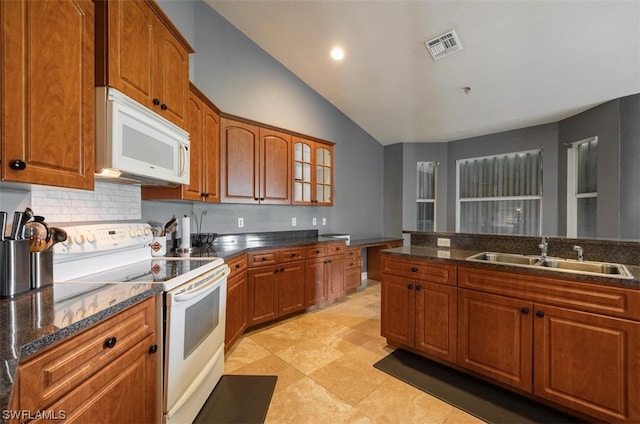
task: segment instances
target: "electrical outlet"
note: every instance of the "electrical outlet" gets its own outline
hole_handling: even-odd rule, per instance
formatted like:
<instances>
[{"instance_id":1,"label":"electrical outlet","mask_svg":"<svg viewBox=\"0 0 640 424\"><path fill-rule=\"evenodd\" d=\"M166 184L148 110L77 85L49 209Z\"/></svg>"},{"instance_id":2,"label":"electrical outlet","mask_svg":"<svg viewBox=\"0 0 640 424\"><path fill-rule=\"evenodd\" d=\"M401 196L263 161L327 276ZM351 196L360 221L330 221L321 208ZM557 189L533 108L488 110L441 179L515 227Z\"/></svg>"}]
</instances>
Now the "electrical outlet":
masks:
<instances>
[{"instance_id":1,"label":"electrical outlet","mask_svg":"<svg viewBox=\"0 0 640 424\"><path fill-rule=\"evenodd\" d=\"M314 217L312 219L312 225L315 226L317 225L317 219L318 218Z\"/></svg>"},{"instance_id":2,"label":"electrical outlet","mask_svg":"<svg viewBox=\"0 0 640 424\"><path fill-rule=\"evenodd\" d=\"M437 246L440 247L450 247L450 239L448 238L437 238Z\"/></svg>"},{"instance_id":3,"label":"electrical outlet","mask_svg":"<svg viewBox=\"0 0 640 424\"><path fill-rule=\"evenodd\" d=\"M297 225L297 221L296 217L292 217L291 224L292 226L296 226Z\"/></svg>"},{"instance_id":4,"label":"electrical outlet","mask_svg":"<svg viewBox=\"0 0 640 424\"><path fill-rule=\"evenodd\" d=\"M244 218L238 218L237 224L238 222L238 227L240 228L244 227Z\"/></svg>"},{"instance_id":5,"label":"electrical outlet","mask_svg":"<svg viewBox=\"0 0 640 424\"><path fill-rule=\"evenodd\" d=\"M326 218L323 217L322 220L322 225L326 225Z\"/></svg>"}]
</instances>

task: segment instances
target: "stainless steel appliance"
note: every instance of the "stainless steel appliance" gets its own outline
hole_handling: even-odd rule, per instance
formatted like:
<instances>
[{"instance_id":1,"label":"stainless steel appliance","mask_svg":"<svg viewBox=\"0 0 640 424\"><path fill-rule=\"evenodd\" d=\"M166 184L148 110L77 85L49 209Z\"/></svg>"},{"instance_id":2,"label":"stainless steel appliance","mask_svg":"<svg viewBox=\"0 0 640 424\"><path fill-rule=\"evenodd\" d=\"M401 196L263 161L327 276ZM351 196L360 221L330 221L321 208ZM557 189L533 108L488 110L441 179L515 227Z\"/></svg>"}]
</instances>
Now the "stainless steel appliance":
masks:
<instances>
[{"instance_id":1,"label":"stainless steel appliance","mask_svg":"<svg viewBox=\"0 0 640 424\"><path fill-rule=\"evenodd\" d=\"M224 367L224 337L226 306L226 286L229 269L222 259L217 257L195 258L169 257L151 257L151 246L153 238L149 225L142 223L124 223L63 226L68 235L68 240L54 248L54 282L67 282L120 283L132 290L141 282L155 282L162 285L164 290L163 331L163 422L168 423L181 423L192 422L220 378ZM54 297L64 296L71 299L75 294L69 292L71 284L54 285Z\"/></svg>"}]
</instances>

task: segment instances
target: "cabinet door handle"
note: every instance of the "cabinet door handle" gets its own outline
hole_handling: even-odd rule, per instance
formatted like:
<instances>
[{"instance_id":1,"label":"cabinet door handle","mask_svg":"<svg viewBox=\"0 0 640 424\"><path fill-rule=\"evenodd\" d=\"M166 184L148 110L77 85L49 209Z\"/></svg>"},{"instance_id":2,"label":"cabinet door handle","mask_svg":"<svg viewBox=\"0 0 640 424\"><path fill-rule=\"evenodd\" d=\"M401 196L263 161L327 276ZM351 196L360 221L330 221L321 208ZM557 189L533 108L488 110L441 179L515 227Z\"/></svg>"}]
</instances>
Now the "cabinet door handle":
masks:
<instances>
[{"instance_id":1,"label":"cabinet door handle","mask_svg":"<svg viewBox=\"0 0 640 424\"><path fill-rule=\"evenodd\" d=\"M22 170L26 169L26 165L27 165L25 161L21 160L17 159L19 160L14 160L10 161L9 166L10 169L15 170Z\"/></svg>"},{"instance_id":2,"label":"cabinet door handle","mask_svg":"<svg viewBox=\"0 0 640 424\"><path fill-rule=\"evenodd\" d=\"M262 257L261 260L263 261L267 261L267 258L266 257Z\"/></svg>"},{"instance_id":3,"label":"cabinet door handle","mask_svg":"<svg viewBox=\"0 0 640 424\"><path fill-rule=\"evenodd\" d=\"M418 271L418 268L414 267L412 269L411 267L411 272L415 272L414 273Z\"/></svg>"},{"instance_id":4,"label":"cabinet door handle","mask_svg":"<svg viewBox=\"0 0 640 424\"><path fill-rule=\"evenodd\" d=\"M276 270L273 272L277 273L281 270L277 269L274 269Z\"/></svg>"},{"instance_id":5,"label":"cabinet door handle","mask_svg":"<svg viewBox=\"0 0 640 424\"><path fill-rule=\"evenodd\" d=\"M158 98L154 98L152 101L155 106L161 105L160 104L160 102Z\"/></svg>"},{"instance_id":6,"label":"cabinet door handle","mask_svg":"<svg viewBox=\"0 0 640 424\"><path fill-rule=\"evenodd\" d=\"M235 268L238 269L240 268L240 264L238 263L239 264L235 264Z\"/></svg>"},{"instance_id":7,"label":"cabinet door handle","mask_svg":"<svg viewBox=\"0 0 640 424\"><path fill-rule=\"evenodd\" d=\"M525 307L522 307L520 310L522 314L527 315L529 312L530 311L529 308Z\"/></svg>"},{"instance_id":8,"label":"cabinet door handle","mask_svg":"<svg viewBox=\"0 0 640 424\"><path fill-rule=\"evenodd\" d=\"M281 268L280 271L283 272L286 270L283 268Z\"/></svg>"},{"instance_id":9,"label":"cabinet door handle","mask_svg":"<svg viewBox=\"0 0 640 424\"><path fill-rule=\"evenodd\" d=\"M162 104L161 106L161 110L163 110L163 111L168 109L167 105L166 104Z\"/></svg>"},{"instance_id":10,"label":"cabinet door handle","mask_svg":"<svg viewBox=\"0 0 640 424\"><path fill-rule=\"evenodd\" d=\"M411 290L414 288L412 284L408 284L407 287L410 291Z\"/></svg>"},{"instance_id":11,"label":"cabinet door handle","mask_svg":"<svg viewBox=\"0 0 640 424\"><path fill-rule=\"evenodd\" d=\"M545 315L544 311L540 310L536 311L536 316L540 318L543 318Z\"/></svg>"},{"instance_id":12,"label":"cabinet door handle","mask_svg":"<svg viewBox=\"0 0 640 424\"><path fill-rule=\"evenodd\" d=\"M117 341L116 337L109 337L111 338L107 338L104 343L104 347L110 349L116 346Z\"/></svg>"},{"instance_id":13,"label":"cabinet door handle","mask_svg":"<svg viewBox=\"0 0 640 424\"><path fill-rule=\"evenodd\" d=\"M158 348L158 346L154 344L150 347L148 352L151 354L155 354L157 352Z\"/></svg>"},{"instance_id":14,"label":"cabinet door handle","mask_svg":"<svg viewBox=\"0 0 640 424\"><path fill-rule=\"evenodd\" d=\"M422 287L420 285L416 285L416 291L421 291Z\"/></svg>"}]
</instances>

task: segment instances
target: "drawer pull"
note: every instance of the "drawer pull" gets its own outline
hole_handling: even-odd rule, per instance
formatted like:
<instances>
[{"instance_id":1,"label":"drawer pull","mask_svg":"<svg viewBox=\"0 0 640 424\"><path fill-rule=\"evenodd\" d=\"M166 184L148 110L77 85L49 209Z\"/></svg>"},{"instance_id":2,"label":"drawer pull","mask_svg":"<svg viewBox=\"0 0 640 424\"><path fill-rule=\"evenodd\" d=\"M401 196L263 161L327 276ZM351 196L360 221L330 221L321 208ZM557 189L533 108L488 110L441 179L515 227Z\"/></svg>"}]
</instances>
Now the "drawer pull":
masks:
<instances>
[{"instance_id":1,"label":"drawer pull","mask_svg":"<svg viewBox=\"0 0 640 424\"><path fill-rule=\"evenodd\" d=\"M149 353L151 354L155 354L157 352L158 348L159 347L156 344L152 345L149 349Z\"/></svg>"},{"instance_id":2,"label":"drawer pull","mask_svg":"<svg viewBox=\"0 0 640 424\"><path fill-rule=\"evenodd\" d=\"M117 341L116 337L111 337L107 339L106 339L104 343L104 347L110 349L116 346Z\"/></svg>"},{"instance_id":3,"label":"drawer pull","mask_svg":"<svg viewBox=\"0 0 640 424\"><path fill-rule=\"evenodd\" d=\"M262 257L261 260L263 261L267 261L267 257Z\"/></svg>"},{"instance_id":4,"label":"drawer pull","mask_svg":"<svg viewBox=\"0 0 640 424\"><path fill-rule=\"evenodd\" d=\"M414 267L412 269L411 267L411 272L418 272L418 268Z\"/></svg>"},{"instance_id":5,"label":"drawer pull","mask_svg":"<svg viewBox=\"0 0 640 424\"><path fill-rule=\"evenodd\" d=\"M236 265L235 263L235 268L238 269L240 268L240 264L238 262Z\"/></svg>"}]
</instances>

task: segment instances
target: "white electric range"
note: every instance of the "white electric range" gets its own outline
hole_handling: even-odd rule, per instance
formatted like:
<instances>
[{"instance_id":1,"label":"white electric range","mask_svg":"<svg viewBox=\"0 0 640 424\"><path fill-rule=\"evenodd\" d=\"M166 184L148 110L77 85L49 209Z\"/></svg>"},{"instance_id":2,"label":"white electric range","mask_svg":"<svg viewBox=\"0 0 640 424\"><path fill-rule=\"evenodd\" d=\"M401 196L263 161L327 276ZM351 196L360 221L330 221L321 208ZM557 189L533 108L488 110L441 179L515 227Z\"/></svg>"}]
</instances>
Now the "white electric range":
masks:
<instances>
[{"instance_id":1,"label":"white electric range","mask_svg":"<svg viewBox=\"0 0 640 424\"><path fill-rule=\"evenodd\" d=\"M109 291L124 296L132 293L140 283L153 283L162 284L164 293L163 324L163 419L165 423L192 422L220 378L224 367L224 340L226 305L226 287L229 268L221 258L213 257L196 258L186 257L152 257L151 252L153 237L149 224L140 222L111 222L105 223L57 225L68 233L67 241L54 246L54 295L56 303L66 302L70 305L82 299L83 313L91 313L84 302L115 302L112 298L87 295L87 284L78 285L76 290L73 283L93 283L97 286L116 283L122 286L122 290Z\"/></svg>"}]
</instances>

